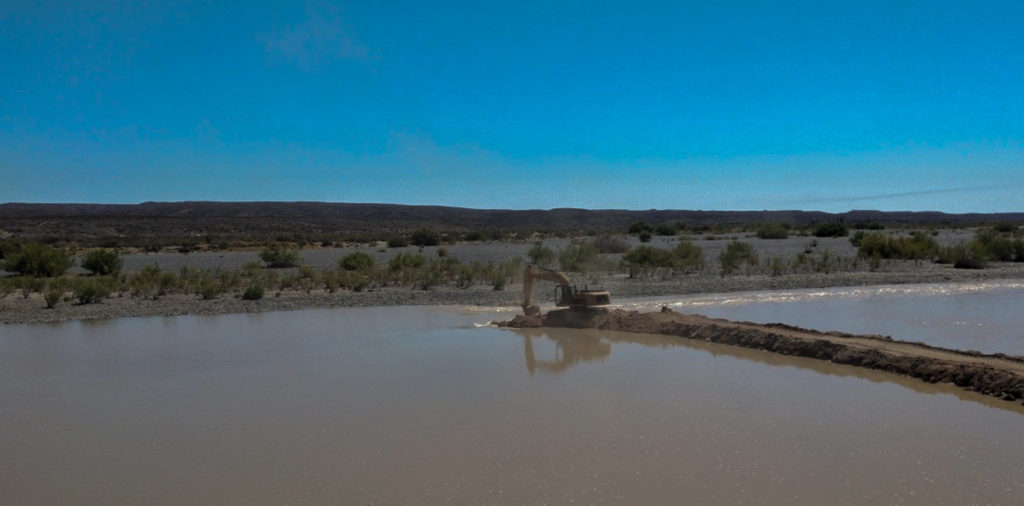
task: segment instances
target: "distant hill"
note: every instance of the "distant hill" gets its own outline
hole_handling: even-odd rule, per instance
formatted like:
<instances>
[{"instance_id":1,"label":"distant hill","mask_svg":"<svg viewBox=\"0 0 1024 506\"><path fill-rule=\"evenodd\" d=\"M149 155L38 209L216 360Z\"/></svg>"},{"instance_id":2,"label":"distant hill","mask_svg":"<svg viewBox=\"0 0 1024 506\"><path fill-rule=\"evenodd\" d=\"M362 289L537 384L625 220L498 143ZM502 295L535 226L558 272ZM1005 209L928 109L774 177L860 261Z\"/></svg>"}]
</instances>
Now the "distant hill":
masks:
<instances>
[{"instance_id":1,"label":"distant hill","mask_svg":"<svg viewBox=\"0 0 1024 506\"><path fill-rule=\"evenodd\" d=\"M800 226L837 220L845 223L876 222L887 224L962 225L1011 222L1024 224L1024 213L974 214L950 214L938 212L890 212L858 210L835 214L816 211L806 211L596 210L565 208L546 210L509 210L460 208L456 207L309 202L198 202L149 202L138 204L54 204L14 203L0 204L0 235L13 237L77 239L119 236L205 236L243 237L301 233L311 235L377 234L406 232L419 227L431 227L454 232L497 230L581 231L590 230L626 230L633 222L644 221L653 225L682 222L687 225L747 225L768 222L777 222Z\"/></svg>"}]
</instances>

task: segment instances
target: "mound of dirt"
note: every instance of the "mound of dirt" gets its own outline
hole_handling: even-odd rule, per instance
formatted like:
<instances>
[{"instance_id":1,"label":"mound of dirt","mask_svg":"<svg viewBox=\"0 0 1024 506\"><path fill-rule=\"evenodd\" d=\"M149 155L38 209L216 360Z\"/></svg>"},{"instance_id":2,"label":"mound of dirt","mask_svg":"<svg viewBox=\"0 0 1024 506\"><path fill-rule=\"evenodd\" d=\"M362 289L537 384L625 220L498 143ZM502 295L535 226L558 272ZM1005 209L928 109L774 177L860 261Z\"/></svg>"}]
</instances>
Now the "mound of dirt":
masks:
<instances>
[{"instance_id":1,"label":"mound of dirt","mask_svg":"<svg viewBox=\"0 0 1024 506\"><path fill-rule=\"evenodd\" d=\"M596 328L629 332L667 335L763 350L782 354L812 358L910 376L932 383L952 383L969 390L1019 403L1024 397L1024 358L996 354L990 355L973 352L966 352L895 340L883 336L847 334L838 332L823 332L782 324L761 324L714 319L699 315L681 314L664 307L658 313L642 313L635 311L595 309L580 310L566 309L532 317L519 316L497 325L514 328L543 327Z\"/></svg>"}]
</instances>

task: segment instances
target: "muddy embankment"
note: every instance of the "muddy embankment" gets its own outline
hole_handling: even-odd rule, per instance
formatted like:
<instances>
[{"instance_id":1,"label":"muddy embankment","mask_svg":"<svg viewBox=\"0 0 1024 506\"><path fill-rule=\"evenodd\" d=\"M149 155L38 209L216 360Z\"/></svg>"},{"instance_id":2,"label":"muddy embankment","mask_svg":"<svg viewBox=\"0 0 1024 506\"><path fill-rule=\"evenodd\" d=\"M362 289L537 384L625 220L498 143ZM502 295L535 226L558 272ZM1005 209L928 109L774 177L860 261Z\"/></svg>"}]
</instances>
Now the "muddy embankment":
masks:
<instances>
[{"instance_id":1,"label":"muddy embankment","mask_svg":"<svg viewBox=\"0 0 1024 506\"><path fill-rule=\"evenodd\" d=\"M952 383L963 388L1009 401L1020 402L1024 399L1024 358L1011 356L944 349L923 344L899 341L883 336L849 334L838 332L823 332L780 324L761 324L714 319L699 315L682 314L663 307L660 313L643 313L634 311L595 309L581 310L558 310L532 317L519 315L509 321L497 322L499 326L515 328L543 327L595 328L629 332L666 335L709 342L732 345L880 370L912 377L931 383Z\"/></svg>"}]
</instances>

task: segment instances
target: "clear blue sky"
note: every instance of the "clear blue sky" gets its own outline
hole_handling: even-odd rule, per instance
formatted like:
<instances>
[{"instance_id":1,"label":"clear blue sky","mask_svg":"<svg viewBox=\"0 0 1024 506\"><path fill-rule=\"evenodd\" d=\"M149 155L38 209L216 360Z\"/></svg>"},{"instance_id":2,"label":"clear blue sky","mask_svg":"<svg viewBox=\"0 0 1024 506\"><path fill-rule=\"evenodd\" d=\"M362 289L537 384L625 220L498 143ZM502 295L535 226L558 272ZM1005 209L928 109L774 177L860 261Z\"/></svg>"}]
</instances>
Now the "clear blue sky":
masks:
<instances>
[{"instance_id":1,"label":"clear blue sky","mask_svg":"<svg viewBox=\"0 0 1024 506\"><path fill-rule=\"evenodd\" d=\"M1024 2L863 1L753 2L386 2L161 2L88 0L78 2L6 0L0 8L0 202L123 202L195 200L305 200L434 204L489 208L754 209L1024 211Z\"/></svg>"}]
</instances>

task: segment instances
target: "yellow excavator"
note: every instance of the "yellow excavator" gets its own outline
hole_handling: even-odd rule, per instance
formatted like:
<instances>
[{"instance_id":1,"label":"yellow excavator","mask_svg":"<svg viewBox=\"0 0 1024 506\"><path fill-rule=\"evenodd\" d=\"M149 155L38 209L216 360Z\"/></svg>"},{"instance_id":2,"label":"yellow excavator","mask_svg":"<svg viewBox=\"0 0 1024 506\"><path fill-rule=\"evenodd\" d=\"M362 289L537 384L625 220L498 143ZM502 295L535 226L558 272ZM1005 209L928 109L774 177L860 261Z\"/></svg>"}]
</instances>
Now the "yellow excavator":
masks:
<instances>
[{"instance_id":1,"label":"yellow excavator","mask_svg":"<svg viewBox=\"0 0 1024 506\"><path fill-rule=\"evenodd\" d=\"M526 265L524 272L524 298L522 306L525 315L532 316L540 313L540 307L531 303L533 283L536 279L548 280L555 283L555 305L559 307L582 308L610 305L610 292L606 290L590 290L586 288L579 291L566 274L545 268Z\"/></svg>"}]
</instances>

